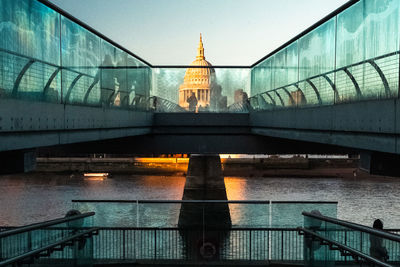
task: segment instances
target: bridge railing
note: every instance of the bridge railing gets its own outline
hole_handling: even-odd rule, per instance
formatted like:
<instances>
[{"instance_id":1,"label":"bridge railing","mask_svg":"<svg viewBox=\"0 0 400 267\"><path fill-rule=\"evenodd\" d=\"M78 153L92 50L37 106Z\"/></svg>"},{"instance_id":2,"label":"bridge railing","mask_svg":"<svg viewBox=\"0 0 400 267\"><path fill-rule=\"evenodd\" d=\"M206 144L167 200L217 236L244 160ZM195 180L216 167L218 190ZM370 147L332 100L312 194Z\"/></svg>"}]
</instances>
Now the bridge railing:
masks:
<instances>
[{"instance_id":1,"label":"bridge railing","mask_svg":"<svg viewBox=\"0 0 400 267\"><path fill-rule=\"evenodd\" d=\"M180 106L185 110L193 112L248 112L245 108L240 108L239 110L238 106L246 102L250 93L250 87L251 69L247 66L204 66L181 65L177 66L153 66L153 75L152 94L156 96L170 101ZM188 102L193 92L196 99L194 105Z\"/></svg>"},{"instance_id":2,"label":"bridge railing","mask_svg":"<svg viewBox=\"0 0 400 267\"><path fill-rule=\"evenodd\" d=\"M153 66L46 0L22 0L20 1L6 1L0 6L2 15L0 21L2 38L0 42L0 98L13 98L76 105L146 110L158 110L170 112L184 111L188 109L187 99L193 90L196 94L198 103L194 111L201 112L224 112L233 111L227 107L240 101L243 93L250 94L250 67L174 66ZM209 74L206 79L199 76L196 81L190 81L199 84L200 89L195 91L191 88L185 86L184 76L186 71ZM154 99L158 99L158 106L154 107Z\"/></svg>"},{"instance_id":3,"label":"bridge railing","mask_svg":"<svg viewBox=\"0 0 400 267\"><path fill-rule=\"evenodd\" d=\"M343 261L358 260L370 261L372 258L383 263L378 265L384 266L385 263L393 264L397 265L400 261L400 236L394 233L399 230L391 230L385 231L365 226L310 212L303 212L304 218L304 228L299 229L305 233L307 241L305 239L307 260L311 262L314 261L336 261L339 259Z\"/></svg>"},{"instance_id":4,"label":"bridge railing","mask_svg":"<svg viewBox=\"0 0 400 267\"><path fill-rule=\"evenodd\" d=\"M94 226L103 227L177 227L182 205L190 205L193 209L200 210L203 215L207 217L208 212L216 206L227 205L229 209L232 225L236 227L243 227L254 228L281 227L288 228L303 225L303 220L302 211L309 211L317 209L330 216L335 217L337 213L337 202L325 201L280 201L258 200L150 200L72 200L72 207L82 212L93 211L97 213L94 219Z\"/></svg>"},{"instance_id":5,"label":"bridge railing","mask_svg":"<svg viewBox=\"0 0 400 267\"><path fill-rule=\"evenodd\" d=\"M349 2L274 51L252 66L252 86L250 103L254 109L261 110L281 109L299 107L330 105L357 101L386 99L398 97L399 83L399 38L400 2L368 0L355 0Z\"/></svg>"},{"instance_id":6,"label":"bridge railing","mask_svg":"<svg viewBox=\"0 0 400 267\"><path fill-rule=\"evenodd\" d=\"M5 1L0 7L1 17L0 22L1 26L0 30L2 37L0 41L0 98L14 98L67 104L122 108L149 109L149 102L151 83L151 69L149 64L135 55L47 1L31 0Z\"/></svg>"},{"instance_id":7,"label":"bridge railing","mask_svg":"<svg viewBox=\"0 0 400 267\"><path fill-rule=\"evenodd\" d=\"M94 211L82 214L76 215L20 227L6 229L0 232L0 266L8 266L14 264L19 264L25 261L31 262L35 259L42 257L54 257L59 253L63 251L65 247L74 247L77 240L83 240L92 236L97 229L92 227ZM92 258L92 245L90 239L85 246L81 246L81 251L80 256L84 257ZM77 254L71 253L68 259L76 259ZM70 251L75 249L66 249Z\"/></svg>"},{"instance_id":8,"label":"bridge railing","mask_svg":"<svg viewBox=\"0 0 400 267\"><path fill-rule=\"evenodd\" d=\"M356 63L293 83L260 93L250 98L251 107L257 110L277 109L310 106L328 105L373 99L380 99L397 98L397 82L399 62L399 51L388 54Z\"/></svg>"}]
</instances>

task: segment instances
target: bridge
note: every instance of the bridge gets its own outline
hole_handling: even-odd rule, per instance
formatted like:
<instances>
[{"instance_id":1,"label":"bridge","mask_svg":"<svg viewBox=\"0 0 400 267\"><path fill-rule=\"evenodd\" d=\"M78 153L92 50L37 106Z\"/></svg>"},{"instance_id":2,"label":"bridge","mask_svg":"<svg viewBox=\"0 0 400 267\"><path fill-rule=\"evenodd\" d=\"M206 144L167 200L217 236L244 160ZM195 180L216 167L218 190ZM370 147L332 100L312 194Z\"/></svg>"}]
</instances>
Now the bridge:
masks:
<instances>
[{"instance_id":1,"label":"bridge","mask_svg":"<svg viewBox=\"0 0 400 267\"><path fill-rule=\"evenodd\" d=\"M0 160L11 170L29 170L34 165L36 149L47 149L74 152L139 153L199 153L204 154L227 153L342 153L361 154L362 167L376 174L399 174L398 164L400 151L398 119L400 115L399 102L399 17L400 3L369 0L350 1L251 66L212 66L228 100L229 108L191 114L177 105L177 85L182 82L185 69L190 66L155 66L129 51L46 0L24 0L4 2L1 7L1 33L4 37L0 42ZM237 88L247 92L250 98L238 102L233 96ZM355 14L363 14L358 20L353 20ZM17 20L17 16L24 16L24 20Z\"/></svg>"}]
</instances>

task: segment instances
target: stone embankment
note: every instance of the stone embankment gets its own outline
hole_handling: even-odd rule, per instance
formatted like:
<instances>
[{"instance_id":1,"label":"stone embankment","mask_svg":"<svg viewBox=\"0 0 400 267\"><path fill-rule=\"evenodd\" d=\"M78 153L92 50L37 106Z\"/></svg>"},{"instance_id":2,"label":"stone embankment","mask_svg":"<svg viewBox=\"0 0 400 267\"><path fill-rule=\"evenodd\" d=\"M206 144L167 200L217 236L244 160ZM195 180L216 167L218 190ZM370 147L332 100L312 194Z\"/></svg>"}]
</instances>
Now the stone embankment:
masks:
<instances>
[{"instance_id":1,"label":"stone embankment","mask_svg":"<svg viewBox=\"0 0 400 267\"><path fill-rule=\"evenodd\" d=\"M233 158L221 159L222 167L224 176L265 177L351 177L363 174L358 169L358 159L310 159L301 157L285 158ZM189 159L187 158L37 158L37 172L96 172L119 173L141 175L186 175Z\"/></svg>"}]
</instances>

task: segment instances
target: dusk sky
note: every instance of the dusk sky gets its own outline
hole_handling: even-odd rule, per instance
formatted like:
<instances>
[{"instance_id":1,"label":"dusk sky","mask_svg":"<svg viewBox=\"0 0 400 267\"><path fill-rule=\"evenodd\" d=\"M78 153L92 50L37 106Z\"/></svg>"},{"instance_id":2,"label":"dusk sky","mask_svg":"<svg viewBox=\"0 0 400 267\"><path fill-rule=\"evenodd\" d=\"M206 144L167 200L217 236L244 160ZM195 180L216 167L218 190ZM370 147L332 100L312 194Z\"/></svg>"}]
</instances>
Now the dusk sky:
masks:
<instances>
[{"instance_id":1,"label":"dusk sky","mask_svg":"<svg viewBox=\"0 0 400 267\"><path fill-rule=\"evenodd\" d=\"M65 10L139 56L153 64L174 65L189 65L196 57L200 31L203 35L206 59L214 65L250 65L287 41L348 1L345 0L197 0L49 0Z\"/></svg>"}]
</instances>

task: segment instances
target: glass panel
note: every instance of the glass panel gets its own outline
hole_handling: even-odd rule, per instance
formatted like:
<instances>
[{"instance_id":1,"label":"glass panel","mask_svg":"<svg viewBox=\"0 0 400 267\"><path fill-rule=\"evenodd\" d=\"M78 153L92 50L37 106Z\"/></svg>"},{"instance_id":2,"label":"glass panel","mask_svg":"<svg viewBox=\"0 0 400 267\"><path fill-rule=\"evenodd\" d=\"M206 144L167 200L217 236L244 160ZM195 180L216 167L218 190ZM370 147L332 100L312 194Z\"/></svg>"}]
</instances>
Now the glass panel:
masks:
<instances>
[{"instance_id":1,"label":"glass panel","mask_svg":"<svg viewBox=\"0 0 400 267\"><path fill-rule=\"evenodd\" d=\"M0 1L0 32L2 37L0 41L0 96L9 96L56 102L60 101L61 88L60 77L56 72L60 64L60 17L56 12L36 1L32 0L24 1ZM54 72L56 77L51 77Z\"/></svg>"},{"instance_id":2,"label":"glass panel","mask_svg":"<svg viewBox=\"0 0 400 267\"><path fill-rule=\"evenodd\" d=\"M312 217L304 216L304 226L329 240L337 242L381 261L385 261L390 264L395 263L399 261L400 243L380 236L363 231L318 219ZM332 250L328 251L329 246L322 246L319 241L312 241L311 237L306 235L305 240L305 255L309 266L320 266L334 261L339 262L351 262L355 260L350 256L344 256L337 250Z\"/></svg>"},{"instance_id":3,"label":"glass panel","mask_svg":"<svg viewBox=\"0 0 400 267\"><path fill-rule=\"evenodd\" d=\"M269 204L263 203L209 203L205 204L199 203L142 203L136 204L136 202L73 202L73 208L83 212L95 211L96 215L94 219L94 225L102 227L177 227L181 212L189 211L191 215L187 218L197 216L198 220L189 220L195 221L202 225L203 219L206 224L209 221L215 220L216 214L220 214L222 217L216 221L223 220L225 217L231 220L232 226L239 227L248 227L257 228L269 226Z\"/></svg>"},{"instance_id":4,"label":"glass panel","mask_svg":"<svg viewBox=\"0 0 400 267\"><path fill-rule=\"evenodd\" d=\"M255 95L272 89L272 70L271 65L272 61L271 59L267 59L256 67L251 70L252 76L252 78L251 95Z\"/></svg>"},{"instance_id":5,"label":"glass panel","mask_svg":"<svg viewBox=\"0 0 400 267\"><path fill-rule=\"evenodd\" d=\"M276 53L273 58L271 65L273 75L272 78L272 88L278 88L284 86L286 86L298 81L298 42L296 41L291 44L286 48Z\"/></svg>"},{"instance_id":6,"label":"glass panel","mask_svg":"<svg viewBox=\"0 0 400 267\"><path fill-rule=\"evenodd\" d=\"M336 218L337 214L337 203L320 203L316 202L306 203L302 203L272 202L272 227L294 227L303 226L304 219L302 213L303 211L310 212L316 209L325 216Z\"/></svg>"},{"instance_id":7,"label":"glass panel","mask_svg":"<svg viewBox=\"0 0 400 267\"><path fill-rule=\"evenodd\" d=\"M311 32L299 39L299 60L300 64L299 69L299 75L301 81L311 77L331 71L335 69L335 18L333 18L328 21Z\"/></svg>"},{"instance_id":8,"label":"glass panel","mask_svg":"<svg viewBox=\"0 0 400 267\"><path fill-rule=\"evenodd\" d=\"M187 110L199 112L224 112L229 111L236 112L236 109L230 109L229 106L240 103L247 103L250 92L250 69L222 68L192 68L188 67L187 69L183 68L159 68L154 70L153 75L153 83L152 94L162 99L179 104L183 111Z\"/></svg>"},{"instance_id":9,"label":"glass panel","mask_svg":"<svg viewBox=\"0 0 400 267\"><path fill-rule=\"evenodd\" d=\"M55 65L60 65L60 40L59 36L60 34L59 15L54 11L35 0L19 0L15 1L0 1L0 32L2 37L0 41L0 49L4 51L12 51L22 56L26 56L33 59L42 60Z\"/></svg>"},{"instance_id":10,"label":"glass panel","mask_svg":"<svg viewBox=\"0 0 400 267\"><path fill-rule=\"evenodd\" d=\"M233 228L234 227L242 227L261 228L265 228L269 227L270 213L269 207L270 207L268 203L246 203L248 204L242 203L237 204L229 203L229 209Z\"/></svg>"},{"instance_id":11,"label":"glass panel","mask_svg":"<svg viewBox=\"0 0 400 267\"><path fill-rule=\"evenodd\" d=\"M73 202L73 209L78 210L83 213L88 212L95 212L96 214L94 218L93 225L101 227L137 227L137 210L138 206L134 203L128 203L120 202L116 203L112 202L108 203L96 202Z\"/></svg>"},{"instance_id":12,"label":"glass panel","mask_svg":"<svg viewBox=\"0 0 400 267\"><path fill-rule=\"evenodd\" d=\"M62 71L63 97L64 102L68 103L89 104L98 104L100 95L99 92L99 79L100 74L98 68L101 64L100 57L100 38L66 18L62 16L62 63L64 68Z\"/></svg>"},{"instance_id":13,"label":"glass panel","mask_svg":"<svg viewBox=\"0 0 400 267\"><path fill-rule=\"evenodd\" d=\"M3 260L12 258L20 255L55 243L85 230L84 227L89 227L93 225L93 221L92 217L86 217L54 225L43 228L15 234L0 238L1 257Z\"/></svg>"},{"instance_id":14,"label":"glass panel","mask_svg":"<svg viewBox=\"0 0 400 267\"><path fill-rule=\"evenodd\" d=\"M270 60L273 74L271 80L273 88L288 87L296 80L291 78L294 74L286 73L292 65L296 66L296 60L299 59L299 80L302 81L298 85L305 96L305 101L296 106L330 104L368 99L377 99L394 97L398 96L399 56L399 22L400 2L392 0L362 0L342 12L298 40L298 56L295 52L296 42L283 49L252 69L252 95L262 92L260 85L261 73L260 67ZM286 95L278 92L276 96L281 106L289 107ZM337 90L332 89L334 83ZM262 84L269 84L264 80Z\"/></svg>"}]
</instances>

